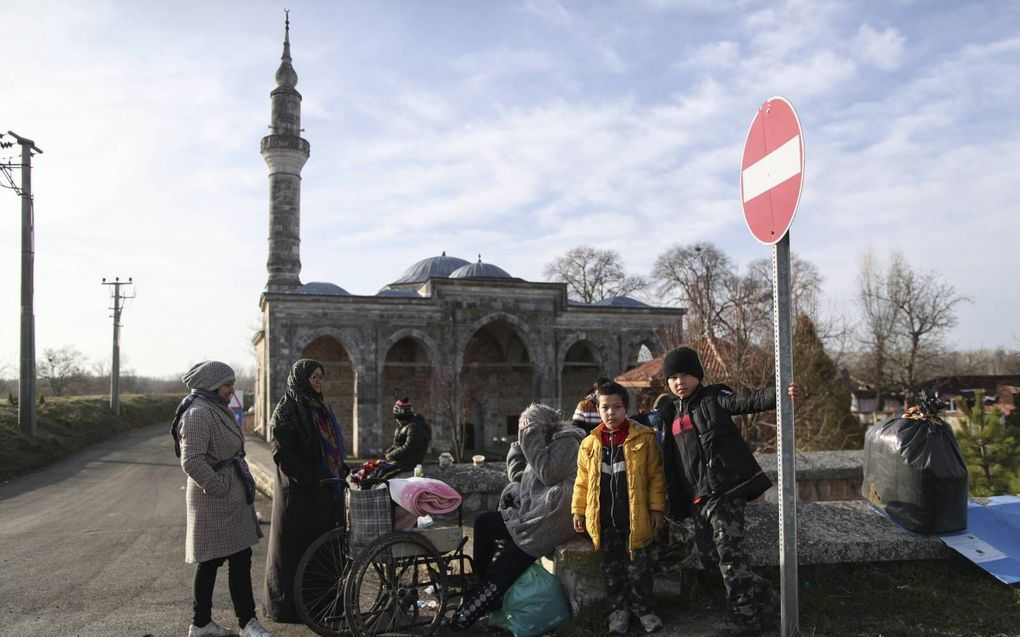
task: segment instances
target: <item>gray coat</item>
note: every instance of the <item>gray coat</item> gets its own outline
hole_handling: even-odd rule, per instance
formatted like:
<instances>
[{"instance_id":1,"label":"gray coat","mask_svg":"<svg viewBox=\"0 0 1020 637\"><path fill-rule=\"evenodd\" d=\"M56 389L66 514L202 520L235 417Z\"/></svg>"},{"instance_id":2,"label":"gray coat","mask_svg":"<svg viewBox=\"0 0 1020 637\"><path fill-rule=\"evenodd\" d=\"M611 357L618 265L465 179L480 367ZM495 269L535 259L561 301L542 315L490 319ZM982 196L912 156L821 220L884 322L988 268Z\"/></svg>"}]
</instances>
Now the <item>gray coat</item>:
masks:
<instances>
[{"instance_id":1,"label":"gray coat","mask_svg":"<svg viewBox=\"0 0 1020 637\"><path fill-rule=\"evenodd\" d=\"M544 405L533 404L522 414L518 443L528 463L521 478L519 506L500 505L500 511L514 543L527 554L536 557L546 555L575 536L570 508L574 481L577 469L578 448L586 432L568 423L561 423L559 412Z\"/></svg>"},{"instance_id":2,"label":"gray coat","mask_svg":"<svg viewBox=\"0 0 1020 637\"><path fill-rule=\"evenodd\" d=\"M182 416L180 429L181 445L181 466L188 477L186 493L187 517L185 560L189 563L202 562L231 555L255 544L262 535L256 519L254 506L247 504L244 485L233 464L229 465L217 472L211 466L218 461L233 457L244 449L244 437L233 416L228 410L202 398L197 398Z\"/></svg>"}]
</instances>

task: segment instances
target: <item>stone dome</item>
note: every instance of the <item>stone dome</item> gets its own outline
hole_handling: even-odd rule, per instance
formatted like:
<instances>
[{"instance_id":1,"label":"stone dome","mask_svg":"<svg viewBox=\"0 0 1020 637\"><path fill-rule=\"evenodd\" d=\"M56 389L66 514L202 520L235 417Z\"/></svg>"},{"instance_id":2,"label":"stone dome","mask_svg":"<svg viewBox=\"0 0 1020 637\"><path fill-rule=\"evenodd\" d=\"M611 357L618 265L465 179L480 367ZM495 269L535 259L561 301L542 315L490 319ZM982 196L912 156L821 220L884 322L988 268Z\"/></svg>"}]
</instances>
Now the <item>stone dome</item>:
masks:
<instances>
[{"instance_id":1,"label":"stone dome","mask_svg":"<svg viewBox=\"0 0 1020 637\"><path fill-rule=\"evenodd\" d=\"M627 296L619 296L603 299L592 304L596 306L625 307L635 308L652 307L647 304Z\"/></svg>"},{"instance_id":2,"label":"stone dome","mask_svg":"<svg viewBox=\"0 0 1020 637\"><path fill-rule=\"evenodd\" d=\"M455 257L448 257L444 251L441 256L426 258L412 265L396 280L389 286L422 283L431 278L448 278L453 271L465 265L469 265L468 261Z\"/></svg>"},{"instance_id":3,"label":"stone dome","mask_svg":"<svg viewBox=\"0 0 1020 637\"><path fill-rule=\"evenodd\" d=\"M480 255L476 263L464 265L451 272L448 278L512 278L511 275L501 268L492 264L482 262Z\"/></svg>"},{"instance_id":4,"label":"stone dome","mask_svg":"<svg viewBox=\"0 0 1020 637\"><path fill-rule=\"evenodd\" d=\"M310 282L304 284L296 289L295 293L300 294L321 295L350 296L350 293L335 284L326 282Z\"/></svg>"}]
</instances>

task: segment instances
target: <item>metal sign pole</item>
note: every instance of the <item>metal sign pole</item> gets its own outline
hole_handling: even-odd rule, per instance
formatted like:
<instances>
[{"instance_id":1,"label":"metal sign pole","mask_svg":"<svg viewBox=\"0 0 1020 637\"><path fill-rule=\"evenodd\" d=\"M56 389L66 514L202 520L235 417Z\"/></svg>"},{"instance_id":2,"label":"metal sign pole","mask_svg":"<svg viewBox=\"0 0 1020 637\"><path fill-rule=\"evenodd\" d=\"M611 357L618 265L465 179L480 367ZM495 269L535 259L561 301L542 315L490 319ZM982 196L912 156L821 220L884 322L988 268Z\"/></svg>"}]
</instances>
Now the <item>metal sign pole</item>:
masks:
<instances>
[{"instance_id":1,"label":"metal sign pole","mask_svg":"<svg viewBox=\"0 0 1020 637\"><path fill-rule=\"evenodd\" d=\"M779 557L781 576L781 634L785 637L792 637L797 634L799 626L798 611L798 592L796 510L797 496L793 399L787 394L787 388L793 379L793 340L791 314L791 285L790 238L788 233L772 247L773 274L774 325L776 376L778 486L779 492Z\"/></svg>"}]
</instances>

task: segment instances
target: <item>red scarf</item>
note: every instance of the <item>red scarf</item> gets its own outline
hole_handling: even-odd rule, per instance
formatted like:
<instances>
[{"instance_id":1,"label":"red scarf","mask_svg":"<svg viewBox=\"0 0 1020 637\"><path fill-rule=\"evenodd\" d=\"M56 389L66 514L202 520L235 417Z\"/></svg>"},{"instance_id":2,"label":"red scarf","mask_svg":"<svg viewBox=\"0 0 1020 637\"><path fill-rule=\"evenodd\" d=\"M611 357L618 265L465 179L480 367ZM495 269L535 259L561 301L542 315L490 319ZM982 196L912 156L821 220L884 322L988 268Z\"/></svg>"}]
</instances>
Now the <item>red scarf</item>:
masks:
<instances>
[{"instance_id":1,"label":"red scarf","mask_svg":"<svg viewBox=\"0 0 1020 637\"><path fill-rule=\"evenodd\" d=\"M614 430L611 430L606 427L605 423L601 423L598 428L603 446L619 445L623 444L627 437L629 432L629 419L621 426Z\"/></svg>"}]
</instances>

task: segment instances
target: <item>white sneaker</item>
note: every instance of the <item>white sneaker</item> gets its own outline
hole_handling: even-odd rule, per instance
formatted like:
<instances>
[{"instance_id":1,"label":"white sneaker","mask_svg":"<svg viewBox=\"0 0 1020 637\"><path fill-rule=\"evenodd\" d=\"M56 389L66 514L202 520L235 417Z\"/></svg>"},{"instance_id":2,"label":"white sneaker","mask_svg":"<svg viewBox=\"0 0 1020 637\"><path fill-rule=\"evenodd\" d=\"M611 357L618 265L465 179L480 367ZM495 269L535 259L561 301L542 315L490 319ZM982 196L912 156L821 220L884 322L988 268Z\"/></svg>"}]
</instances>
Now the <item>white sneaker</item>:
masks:
<instances>
[{"instance_id":1,"label":"white sneaker","mask_svg":"<svg viewBox=\"0 0 1020 637\"><path fill-rule=\"evenodd\" d=\"M221 627L215 621L211 621L201 628L192 624L189 628L188 637L232 637L235 633L228 629Z\"/></svg>"},{"instance_id":2,"label":"white sneaker","mask_svg":"<svg viewBox=\"0 0 1020 637\"><path fill-rule=\"evenodd\" d=\"M646 633L650 633L655 632L663 628L663 623L657 615L653 613L647 614L639 617L642 626Z\"/></svg>"},{"instance_id":3,"label":"white sneaker","mask_svg":"<svg viewBox=\"0 0 1020 637\"><path fill-rule=\"evenodd\" d=\"M272 633L263 626L257 618L252 618L240 632L240 637L271 637Z\"/></svg>"},{"instance_id":4,"label":"white sneaker","mask_svg":"<svg viewBox=\"0 0 1020 637\"><path fill-rule=\"evenodd\" d=\"M612 634L626 634L629 630L629 613L627 610L619 609L612 612L608 619L608 631Z\"/></svg>"}]
</instances>

